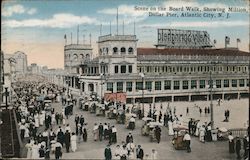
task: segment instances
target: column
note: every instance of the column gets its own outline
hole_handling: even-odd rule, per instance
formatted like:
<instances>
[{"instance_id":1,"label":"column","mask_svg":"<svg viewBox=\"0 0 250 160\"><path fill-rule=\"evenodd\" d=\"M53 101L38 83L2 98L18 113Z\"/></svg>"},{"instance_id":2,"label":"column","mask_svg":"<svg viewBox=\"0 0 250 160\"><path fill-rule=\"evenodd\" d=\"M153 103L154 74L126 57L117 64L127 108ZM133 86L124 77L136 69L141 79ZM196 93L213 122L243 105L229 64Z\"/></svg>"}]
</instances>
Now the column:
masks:
<instances>
[{"instance_id":1,"label":"column","mask_svg":"<svg viewBox=\"0 0 250 160\"><path fill-rule=\"evenodd\" d=\"M82 95L83 85L83 84L80 80L79 84L80 82L80 95Z\"/></svg>"}]
</instances>

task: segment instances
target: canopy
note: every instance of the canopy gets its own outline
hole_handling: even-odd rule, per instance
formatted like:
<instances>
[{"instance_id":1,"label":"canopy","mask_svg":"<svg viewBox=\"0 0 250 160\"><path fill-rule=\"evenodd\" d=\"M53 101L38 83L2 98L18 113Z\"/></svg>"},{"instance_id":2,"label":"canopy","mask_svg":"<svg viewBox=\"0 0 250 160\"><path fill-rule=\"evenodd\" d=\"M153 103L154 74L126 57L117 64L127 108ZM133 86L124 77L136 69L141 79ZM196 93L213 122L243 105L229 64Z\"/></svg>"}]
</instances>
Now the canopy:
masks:
<instances>
[{"instance_id":1,"label":"canopy","mask_svg":"<svg viewBox=\"0 0 250 160\"><path fill-rule=\"evenodd\" d=\"M158 122L149 122L148 125L153 127L154 126L163 126L163 124Z\"/></svg>"}]
</instances>

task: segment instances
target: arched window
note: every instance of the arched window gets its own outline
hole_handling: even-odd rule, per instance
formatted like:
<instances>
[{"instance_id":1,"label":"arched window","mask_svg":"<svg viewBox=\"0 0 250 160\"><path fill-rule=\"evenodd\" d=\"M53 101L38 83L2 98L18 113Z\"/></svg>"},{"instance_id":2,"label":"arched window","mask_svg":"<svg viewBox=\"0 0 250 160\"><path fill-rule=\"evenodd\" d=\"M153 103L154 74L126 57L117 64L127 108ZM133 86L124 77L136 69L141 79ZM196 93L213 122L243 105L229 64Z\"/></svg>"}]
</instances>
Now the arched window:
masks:
<instances>
[{"instance_id":1,"label":"arched window","mask_svg":"<svg viewBox=\"0 0 250 160\"><path fill-rule=\"evenodd\" d=\"M134 52L132 47L131 46L128 50L129 55L130 54L134 54L132 53Z\"/></svg>"},{"instance_id":2,"label":"arched window","mask_svg":"<svg viewBox=\"0 0 250 160\"><path fill-rule=\"evenodd\" d=\"M102 55L102 49L100 49L99 52L100 55Z\"/></svg>"},{"instance_id":3,"label":"arched window","mask_svg":"<svg viewBox=\"0 0 250 160\"><path fill-rule=\"evenodd\" d=\"M73 60L76 61L78 60L78 58L77 54L74 54L73 56Z\"/></svg>"},{"instance_id":4,"label":"arched window","mask_svg":"<svg viewBox=\"0 0 250 160\"><path fill-rule=\"evenodd\" d=\"M84 55L82 54L81 53L79 58L81 59L84 59Z\"/></svg>"},{"instance_id":5,"label":"arched window","mask_svg":"<svg viewBox=\"0 0 250 160\"><path fill-rule=\"evenodd\" d=\"M86 54L86 60L90 60L90 55L88 54Z\"/></svg>"},{"instance_id":6,"label":"arched window","mask_svg":"<svg viewBox=\"0 0 250 160\"><path fill-rule=\"evenodd\" d=\"M122 47L120 51L121 51L121 54L126 54L126 50L125 47Z\"/></svg>"},{"instance_id":7,"label":"arched window","mask_svg":"<svg viewBox=\"0 0 250 160\"><path fill-rule=\"evenodd\" d=\"M113 49L113 54L117 54L118 50L117 46L116 48L115 46Z\"/></svg>"}]
</instances>

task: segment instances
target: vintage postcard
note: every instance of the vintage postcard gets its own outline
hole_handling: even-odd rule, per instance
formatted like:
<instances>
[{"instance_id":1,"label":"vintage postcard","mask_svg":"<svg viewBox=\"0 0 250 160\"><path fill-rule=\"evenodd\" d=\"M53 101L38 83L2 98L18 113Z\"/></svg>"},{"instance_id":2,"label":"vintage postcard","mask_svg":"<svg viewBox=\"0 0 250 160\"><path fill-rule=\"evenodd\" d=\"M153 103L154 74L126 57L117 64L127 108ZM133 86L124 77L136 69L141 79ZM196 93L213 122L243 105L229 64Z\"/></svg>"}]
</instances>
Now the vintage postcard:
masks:
<instances>
[{"instance_id":1,"label":"vintage postcard","mask_svg":"<svg viewBox=\"0 0 250 160\"><path fill-rule=\"evenodd\" d=\"M249 83L250 57L249 50L250 46L249 17L249 0L243 0L82 0L3 0L1 4L0 102L0 158L47 159L85 159L154 160L158 159L175 160L233 160L238 159L249 160Z\"/></svg>"}]
</instances>

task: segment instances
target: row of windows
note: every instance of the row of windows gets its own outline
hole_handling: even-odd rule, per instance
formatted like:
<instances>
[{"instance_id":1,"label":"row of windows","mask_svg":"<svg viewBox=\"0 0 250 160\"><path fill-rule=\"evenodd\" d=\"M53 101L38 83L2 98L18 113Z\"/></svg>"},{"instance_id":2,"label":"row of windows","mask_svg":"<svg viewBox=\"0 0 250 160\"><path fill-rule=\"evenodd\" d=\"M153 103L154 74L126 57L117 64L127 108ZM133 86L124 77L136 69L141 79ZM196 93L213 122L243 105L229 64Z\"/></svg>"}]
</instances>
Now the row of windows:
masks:
<instances>
[{"instance_id":1,"label":"row of windows","mask_svg":"<svg viewBox=\"0 0 250 160\"><path fill-rule=\"evenodd\" d=\"M114 47L112 50L112 54L118 54L118 51L120 51L120 54L124 54L128 53L129 54L133 54L134 53L134 49L131 47L130 46L127 50L125 47L121 47L119 50L117 47ZM100 55L104 54L102 55L109 54L109 48L100 48L99 53Z\"/></svg>"},{"instance_id":2,"label":"row of windows","mask_svg":"<svg viewBox=\"0 0 250 160\"><path fill-rule=\"evenodd\" d=\"M231 80L227 79L222 80L209 81L211 80L198 80L200 81L194 80L190 80L192 81L187 80L183 80L182 83L182 88L183 90L192 89L196 89L198 88L203 89L208 87L223 88L221 87L227 88L230 86L229 83L230 80L231 82L231 87L242 87L249 86L249 81L244 79L238 79L240 80L234 79ZM181 89L180 82L182 81L174 80L175 81L167 80L163 81L165 82L159 81L146 81L145 84L145 90L147 90L151 91L152 89L152 85L154 82L154 90L162 90L162 84L164 89L165 90L171 90L173 84L173 90L177 90ZM126 90L127 92L131 92L133 87L133 83L131 82L126 82ZM118 82L116 83L117 87L117 92L123 92L123 82ZM136 82L135 85L136 90L143 90L143 82ZM113 92L113 84L112 82L108 82L107 85L107 90ZM206 87L206 83L207 81L207 85ZM199 85L198 83L199 81Z\"/></svg>"},{"instance_id":3,"label":"row of windows","mask_svg":"<svg viewBox=\"0 0 250 160\"><path fill-rule=\"evenodd\" d=\"M215 71L220 72L225 71L229 72L233 71L234 72L246 72L248 67L246 66L146 66L144 67L138 67L138 71L141 72L170 72L168 73L175 72L208 72L212 71L217 72Z\"/></svg>"},{"instance_id":4,"label":"row of windows","mask_svg":"<svg viewBox=\"0 0 250 160\"><path fill-rule=\"evenodd\" d=\"M132 65L115 65L114 70L115 73L132 73ZM119 68L120 66L120 70L119 72ZM128 67L128 72L127 70Z\"/></svg>"},{"instance_id":5,"label":"row of windows","mask_svg":"<svg viewBox=\"0 0 250 160\"><path fill-rule=\"evenodd\" d=\"M89 60L90 59L90 55L88 54L87 53L85 57L84 54L80 54L79 57L77 54L73 54L72 57L73 55L73 59L74 61L86 59ZM70 60L71 54L66 54L65 57L66 59L68 56L68 60L69 58Z\"/></svg>"}]
</instances>

